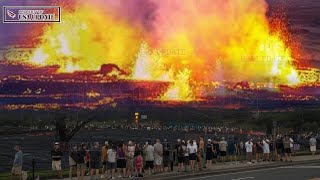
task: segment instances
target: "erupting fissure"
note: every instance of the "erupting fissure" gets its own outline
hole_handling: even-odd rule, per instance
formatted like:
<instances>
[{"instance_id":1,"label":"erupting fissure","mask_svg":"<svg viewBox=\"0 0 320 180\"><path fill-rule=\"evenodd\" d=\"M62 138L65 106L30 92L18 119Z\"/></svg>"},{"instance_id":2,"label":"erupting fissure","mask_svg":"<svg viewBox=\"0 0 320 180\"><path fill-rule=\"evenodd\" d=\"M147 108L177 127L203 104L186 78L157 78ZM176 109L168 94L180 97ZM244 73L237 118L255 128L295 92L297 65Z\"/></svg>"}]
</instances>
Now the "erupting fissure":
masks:
<instances>
[{"instance_id":1,"label":"erupting fissure","mask_svg":"<svg viewBox=\"0 0 320 180\"><path fill-rule=\"evenodd\" d=\"M200 1L192 0L187 0L183 2L179 0L165 0L161 1L155 0L119 1L110 0L102 1L94 0L89 3L79 0L74 9L62 11L63 22L46 26L43 33L41 42L29 58L30 62L38 65L55 64L60 66L59 72L71 72L85 70L98 70L104 64L114 64L131 74L130 79L139 79L153 81L167 81L171 83L167 91L158 99L169 100L190 101L198 96L189 84L193 81L204 82L222 81L221 77L226 81L233 81L239 79L245 81L279 85L281 84L293 86L298 85L300 81L296 68L293 63L292 53L278 34L272 33L271 28L265 15L267 11L267 3L263 0L204 0ZM185 53L170 53L178 49ZM219 68L215 61L219 59Z\"/></svg>"}]
</instances>

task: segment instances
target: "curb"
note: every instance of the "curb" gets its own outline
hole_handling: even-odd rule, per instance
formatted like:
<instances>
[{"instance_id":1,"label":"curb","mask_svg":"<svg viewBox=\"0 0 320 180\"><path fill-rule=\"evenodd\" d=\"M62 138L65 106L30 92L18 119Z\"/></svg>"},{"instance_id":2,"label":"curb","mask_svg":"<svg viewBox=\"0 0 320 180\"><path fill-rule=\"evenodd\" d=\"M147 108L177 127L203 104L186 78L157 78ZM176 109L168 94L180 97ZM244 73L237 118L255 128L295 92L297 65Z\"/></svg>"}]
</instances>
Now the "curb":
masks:
<instances>
[{"instance_id":1,"label":"curb","mask_svg":"<svg viewBox=\"0 0 320 180\"><path fill-rule=\"evenodd\" d=\"M318 160L311 160L292 162L285 162L279 163L265 164L254 166L239 167L237 168L220 169L208 171L202 171L193 173L183 174L176 173L172 174L160 175L154 175L150 177L145 177L140 179L149 180L158 180L172 179L191 178L200 176L211 175L216 175L228 173L234 173L244 171L253 170L266 169L280 167L305 164L315 163L319 163L320 162L319 158Z\"/></svg>"}]
</instances>

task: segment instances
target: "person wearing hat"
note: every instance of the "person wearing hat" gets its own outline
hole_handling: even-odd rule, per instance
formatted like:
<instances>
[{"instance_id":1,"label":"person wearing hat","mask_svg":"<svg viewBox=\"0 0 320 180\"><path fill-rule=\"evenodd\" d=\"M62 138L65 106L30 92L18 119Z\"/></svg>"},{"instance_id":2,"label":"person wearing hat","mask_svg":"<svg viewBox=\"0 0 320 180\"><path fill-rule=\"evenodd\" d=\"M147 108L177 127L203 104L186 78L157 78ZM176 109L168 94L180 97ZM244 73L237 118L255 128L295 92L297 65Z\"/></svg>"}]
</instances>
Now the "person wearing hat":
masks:
<instances>
[{"instance_id":1,"label":"person wearing hat","mask_svg":"<svg viewBox=\"0 0 320 180\"><path fill-rule=\"evenodd\" d=\"M62 177L61 168L61 159L63 155L62 151L59 148L59 144L57 141L54 145L52 152L51 150L52 166L52 170L55 171L56 171L58 178L64 178Z\"/></svg>"},{"instance_id":2,"label":"person wearing hat","mask_svg":"<svg viewBox=\"0 0 320 180\"><path fill-rule=\"evenodd\" d=\"M208 139L208 141L206 145L206 168L210 170L212 166L213 152L214 154L213 145L211 139Z\"/></svg>"}]
</instances>

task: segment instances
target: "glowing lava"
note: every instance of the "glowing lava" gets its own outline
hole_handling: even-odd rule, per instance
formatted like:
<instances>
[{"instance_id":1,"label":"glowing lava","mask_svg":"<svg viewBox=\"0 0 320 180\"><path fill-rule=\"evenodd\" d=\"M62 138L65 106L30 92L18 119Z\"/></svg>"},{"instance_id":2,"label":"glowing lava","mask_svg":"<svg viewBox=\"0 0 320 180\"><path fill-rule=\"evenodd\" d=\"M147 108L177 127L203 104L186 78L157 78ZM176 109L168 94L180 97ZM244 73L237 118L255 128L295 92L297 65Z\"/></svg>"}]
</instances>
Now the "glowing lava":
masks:
<instances>
[{"instance_id":1,"label":"glowing lava","mask_svg":"<svg viewBox=\"0 0 320 180\"><path fill-rule=\"evenodd\" d=\"M276 86L281 84L293 86L301 84L296 68L293 63L292 53L281 38L278 32L273 32L265 15L268 9L265 0L185 0L182 4L181 0L154 0L134 2L126 2L110 0L102 1L94 0L89 3L79 0L74 10L63 10L63 22L47 26L42 37L42 41L30 57L30 62L40 65L51 64L56 64L60 66L59 72L72 72L82 70L98 70L105 63L115 64L123 70L132 75L127 78L154 81L167 81L172 83L168 90L159 99L168 100L191 101L197 96L190 82L204 82L225 81L236 82L245 81L249 82L271 84ZM182 50L182 54L173 50ZM218 58L220 63L215 63ZM124 12L125 7L128 11Z\"/></svg>"}]
</instances>

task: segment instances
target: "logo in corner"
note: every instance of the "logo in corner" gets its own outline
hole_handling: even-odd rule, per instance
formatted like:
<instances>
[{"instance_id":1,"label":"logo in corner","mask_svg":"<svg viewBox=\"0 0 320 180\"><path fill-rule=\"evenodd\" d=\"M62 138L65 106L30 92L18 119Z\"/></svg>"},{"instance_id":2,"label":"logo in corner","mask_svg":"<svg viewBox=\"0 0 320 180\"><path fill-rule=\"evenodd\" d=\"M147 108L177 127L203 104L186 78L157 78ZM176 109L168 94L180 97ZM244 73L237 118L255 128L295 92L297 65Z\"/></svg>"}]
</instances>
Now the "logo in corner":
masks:
<instances>
[{"instance_id":1,"label":"logo in corner","mask_svg":"<svg viewBox=\"0 0 320 180\"><path fill-rule=\"evenodd\" d=\"M59 6L3 6L3 23L49 23L60 22L61 20L61 7Z\"/></svg>"},{"instance_id":2,"label":"logo in corner","mask_svg":"<svg viewBox=\"0 0 320 180\"><path fill-rule=\"evenodd\" d=\"M13 12L9 10L7 10L7 15L13 19L16 17L16 14Z\"/></svg>"}]
</instances>

